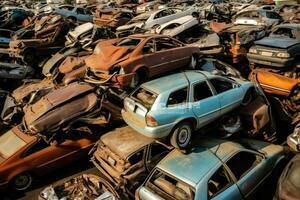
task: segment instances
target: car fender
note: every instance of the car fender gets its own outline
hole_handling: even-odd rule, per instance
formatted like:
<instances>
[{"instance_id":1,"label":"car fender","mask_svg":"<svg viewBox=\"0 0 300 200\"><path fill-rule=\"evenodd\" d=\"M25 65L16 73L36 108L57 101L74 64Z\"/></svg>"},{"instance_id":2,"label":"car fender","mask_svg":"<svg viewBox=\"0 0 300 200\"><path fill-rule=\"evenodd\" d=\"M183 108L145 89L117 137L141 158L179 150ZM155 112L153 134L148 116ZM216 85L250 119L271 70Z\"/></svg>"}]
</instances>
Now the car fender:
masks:
<instances>
[{"instance_id":1,"label":"car fender","mask_svg":"<svg viewBox=\"0 0 300 200\"><path fill-rule=\"evenodd\" d=\"M193 116L189 116L191 117L187 117L179 119L178 119L176 124L174 126L172 131L174 131L174 130L177 126L179 124L183 122L187 122L186 121L191 123L192 124L192 128L195 130L198 124L198 123L197 119Z\"/></svg>"},{"instance_id":2,"label":"car fender","mask_svg":"<svg viewBox=\"0 0 300 200\"><path fill-rule=\"evenodd\" d=\"M16 170L10 171L12 172L8 175L6 180L8 181L6 182L9 182L15 177L20 174L25 172L29 172L31 174L35 174L33 173L34 169L33 171L29 166L23 166L23 167L15 169Z\"/></svg>"}]
</instances>

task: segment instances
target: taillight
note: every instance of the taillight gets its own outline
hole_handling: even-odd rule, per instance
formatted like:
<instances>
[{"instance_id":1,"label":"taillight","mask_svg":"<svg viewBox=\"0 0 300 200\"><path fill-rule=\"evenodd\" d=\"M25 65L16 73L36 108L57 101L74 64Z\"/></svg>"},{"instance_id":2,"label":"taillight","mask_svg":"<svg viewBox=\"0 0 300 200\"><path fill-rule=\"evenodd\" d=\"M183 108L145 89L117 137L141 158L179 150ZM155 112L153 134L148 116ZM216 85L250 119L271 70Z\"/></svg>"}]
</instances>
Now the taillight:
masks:
<instances>
[{"instance_id":1,"label":"taillight","mask_svg":"<svg viewBox=\"0 0 300 200\"><path fill-rule=\"evenodd\" d=\"M158 124L154 117L150 116L152 115L147 114L146 117L146 122L147 126L154 127L158 126Z\"/></svg>"}]
</instances>

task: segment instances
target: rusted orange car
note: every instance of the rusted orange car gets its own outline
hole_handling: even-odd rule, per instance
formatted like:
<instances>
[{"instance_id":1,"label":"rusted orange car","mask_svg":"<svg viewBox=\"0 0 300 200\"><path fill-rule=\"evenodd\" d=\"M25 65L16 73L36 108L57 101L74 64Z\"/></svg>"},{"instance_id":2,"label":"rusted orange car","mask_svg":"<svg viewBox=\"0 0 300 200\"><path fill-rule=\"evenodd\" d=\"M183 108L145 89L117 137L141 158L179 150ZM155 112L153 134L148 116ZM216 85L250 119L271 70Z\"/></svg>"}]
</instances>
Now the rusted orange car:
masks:
<instances>
[{"instance_id":1,"label":"rusted orange car","mask_svg":"<svg viewBox=\"0 0 300 200\"><path fill-rule=\"evenodd\" d=\"M61 143L54 145L49 145L40 137L26 135L19 127L15 127L0 136L0 185L1 191L9 186L18 191L23 191L27 189L32 185L34 177L43 175L53 170L67 165L87 155L90 150L99 138L99 134L85 134L84 136L79 134L71 134Z\"/></svg>"},{"instance_id":2,"label":"rusted orange car","mask_svg":"<svg viewBox=\"0 0 300 200\"><path fill-rule=\"evenodd\" d=\"M102 84L109 82L113 82L112 86L125 87L135 87L139 84L147 80L148 78L186 66L192 68L196 68L200 51L198 47L188 46L173 38L166 36L150 34L140 35L142 34L136 34L128 37L116 40L109 40L98 43L94 51L94 53L85 60L87 67L86 82Z\"/></svg>"},{"instance_id":3,"label":"rusted orange car","mask_svg":"<svg viewBox=\"0 0 300 200\"><path fill-rule=\"evenodd\" d=\"M290 78L277 73L266 70L260 69L256 69L251 73L249 78L252 80L256 79L256 80L261 86L266 93L268 93L285 96L287 97L291 95L293 95L293 93L297 92L300 87L300 78Z\"/></svg>"}]
</instances>

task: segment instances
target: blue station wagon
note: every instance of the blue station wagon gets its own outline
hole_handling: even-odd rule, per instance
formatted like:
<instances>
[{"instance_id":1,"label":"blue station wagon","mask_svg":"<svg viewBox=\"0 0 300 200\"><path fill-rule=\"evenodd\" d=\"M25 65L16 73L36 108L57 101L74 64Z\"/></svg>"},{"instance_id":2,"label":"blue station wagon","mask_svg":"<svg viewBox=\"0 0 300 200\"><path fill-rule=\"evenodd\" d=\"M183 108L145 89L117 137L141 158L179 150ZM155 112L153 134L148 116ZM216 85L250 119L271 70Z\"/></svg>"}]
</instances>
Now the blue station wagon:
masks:
<instances>
[{"instance_id":1,"label":"blue station wagon","mask_svg":"<svg viewBox=\"0 0 300 200\"><path fill-rule=\"evenodd\" d=\"M255 88L253 83L236 78L227 76L219 76L209 72L193 70L174 74L151 81L143 84L128 97L124 101L124 108L122 111L123 118L126 123L138 132L148 137L159 139L170 137L170 143L177 148L186 148L190 142L192 132L199 129L242 105L247 105L253 99L255 92Z\"/></svg>"}]
</instances>

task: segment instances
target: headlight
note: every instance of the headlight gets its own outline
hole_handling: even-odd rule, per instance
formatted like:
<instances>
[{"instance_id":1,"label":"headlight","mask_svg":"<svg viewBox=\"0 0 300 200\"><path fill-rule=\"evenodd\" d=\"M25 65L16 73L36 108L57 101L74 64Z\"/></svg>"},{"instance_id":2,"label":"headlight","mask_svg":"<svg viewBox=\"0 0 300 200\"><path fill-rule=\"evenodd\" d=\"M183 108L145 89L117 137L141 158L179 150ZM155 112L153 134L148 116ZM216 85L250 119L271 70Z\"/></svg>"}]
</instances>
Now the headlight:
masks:
<instances>
[{"instance_id":1,"label":"headlight","mask_svg":"<svg viewBox=\"0 0 300 200\"><path fill-rule=\"evenodd\" d=\"M257 50L253 48L250 48L249 51L249 53L257 54Z\"/></svg>"},{"instance_id":2,"label":"headlight","mask_svg":"<svg viewBox=\"0 0 300 200\"><path fill-rule=\"evenodd\" d=\"M284 58L289 58L290 56L290 54L285 52L280 52L282 53L277 53L277 57Z\"/></svg>"}]
</instances>

